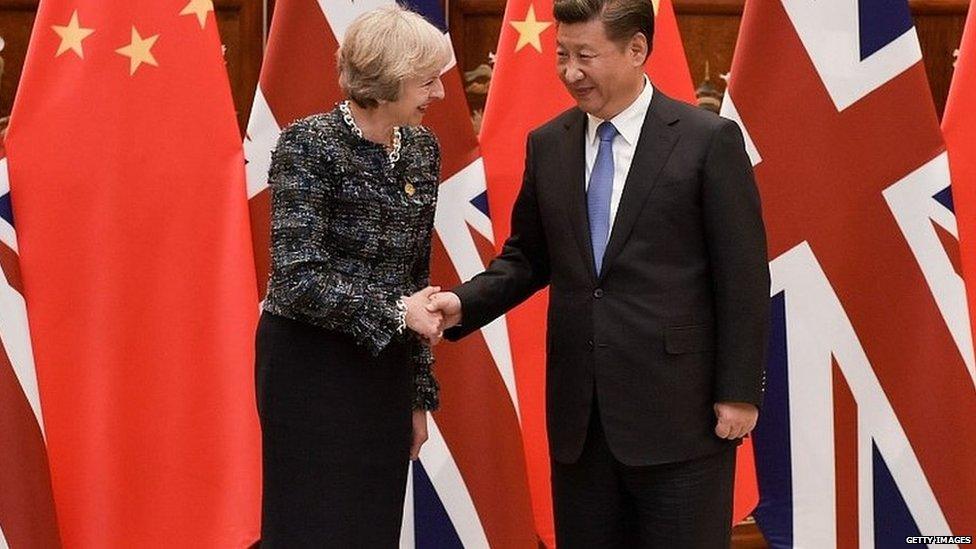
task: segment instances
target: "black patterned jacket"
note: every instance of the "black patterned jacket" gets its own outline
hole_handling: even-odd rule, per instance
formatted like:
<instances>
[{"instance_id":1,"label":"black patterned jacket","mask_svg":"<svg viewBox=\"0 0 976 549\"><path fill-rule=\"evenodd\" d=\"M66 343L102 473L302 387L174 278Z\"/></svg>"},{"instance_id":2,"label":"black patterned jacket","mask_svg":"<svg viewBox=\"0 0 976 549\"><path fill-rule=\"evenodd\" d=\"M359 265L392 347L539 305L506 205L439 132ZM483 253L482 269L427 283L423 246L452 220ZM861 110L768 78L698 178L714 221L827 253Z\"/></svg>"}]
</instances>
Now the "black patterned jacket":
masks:
<instances>
[{"instance_id":1,"label":"black patterned jacket","mask_svg":"<svg viewBox=\"0 0 976 549\"><path fill-rule=\"evenodd\" d=\"M440 170L439 143L430 131L422 127L403 127L400 158L391 166L385 147L357 136L337 108L296 121L283 131L272 157L269 179L272 194L271 233L271 273L264 309L271 313L348 334L376 356L395 338L405 338L410 342L416 392L413 408L433 410L438 407L438 385L432 373L433 354L409 329L398 335L397 299L428 286L430 249Z\"/></svg>"}]
</instances>

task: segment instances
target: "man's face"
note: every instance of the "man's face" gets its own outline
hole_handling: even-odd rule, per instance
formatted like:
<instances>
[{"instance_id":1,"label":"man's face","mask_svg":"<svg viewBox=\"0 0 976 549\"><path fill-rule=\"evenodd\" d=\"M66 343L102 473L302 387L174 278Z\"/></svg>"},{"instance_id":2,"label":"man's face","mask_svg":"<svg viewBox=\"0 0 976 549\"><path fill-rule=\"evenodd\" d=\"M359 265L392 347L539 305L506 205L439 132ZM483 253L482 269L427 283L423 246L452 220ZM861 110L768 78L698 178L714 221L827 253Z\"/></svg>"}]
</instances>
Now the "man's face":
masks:
<instances>
[{"instance_id":1,"label":"man's face","mask_svg":"<svg viewBox=\"0 0 976 549\"><path fill-rule=\"evenodd\" d=\"M637 34L627 43L614 42L607 37L602 21L594 19L583 23L560 23L557 29L557 70L560 78L581 110L602 119L612 118L626 107L635 98L634 93L640 90L647 43L642 34Z\"/></svg>"}]
</instances>

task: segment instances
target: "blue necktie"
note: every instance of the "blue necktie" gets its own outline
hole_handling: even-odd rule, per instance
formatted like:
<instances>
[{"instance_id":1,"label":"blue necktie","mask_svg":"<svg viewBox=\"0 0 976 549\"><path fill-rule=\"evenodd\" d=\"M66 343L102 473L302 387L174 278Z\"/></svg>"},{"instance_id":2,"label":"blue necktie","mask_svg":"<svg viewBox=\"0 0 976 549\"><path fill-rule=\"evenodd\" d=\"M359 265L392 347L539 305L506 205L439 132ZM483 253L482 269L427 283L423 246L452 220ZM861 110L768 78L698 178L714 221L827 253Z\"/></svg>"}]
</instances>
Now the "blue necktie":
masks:
<instances>
[{"instance_id":1,"label":"blue necktie","mask_svg":"<svg viewBox=\"0 0 976 549\"><path fill-rule=\"evenodd\" d=\"M614 165L612 143L617 131L611 122L605 121L597 127L597 134L600 140L599 149L590 176L587 192L587 203L592 247L596 270L596 274L600 274L610 231L610 210L614 173Z\"/></svg>"}]
</instances>

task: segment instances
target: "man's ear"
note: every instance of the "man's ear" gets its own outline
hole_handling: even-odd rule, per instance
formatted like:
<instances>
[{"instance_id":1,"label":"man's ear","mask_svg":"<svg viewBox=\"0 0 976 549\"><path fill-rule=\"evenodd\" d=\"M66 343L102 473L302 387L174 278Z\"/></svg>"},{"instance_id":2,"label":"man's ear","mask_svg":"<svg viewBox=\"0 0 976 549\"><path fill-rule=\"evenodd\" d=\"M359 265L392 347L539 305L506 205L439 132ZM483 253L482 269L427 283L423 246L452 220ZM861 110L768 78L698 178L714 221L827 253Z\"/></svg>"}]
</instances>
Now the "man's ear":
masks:
<instances>
[{"instance_id":1,"label":"man's ear","mask_svg":"<svg viewBox=\"0 0 976 549\"><path fill-rule=\"evenodd\" d=\"M645 60L650 54L650 46L646 37L642 32L638 32L630 40L627 50L636 65L643 65Z\"/></svg>"}]
</instances>

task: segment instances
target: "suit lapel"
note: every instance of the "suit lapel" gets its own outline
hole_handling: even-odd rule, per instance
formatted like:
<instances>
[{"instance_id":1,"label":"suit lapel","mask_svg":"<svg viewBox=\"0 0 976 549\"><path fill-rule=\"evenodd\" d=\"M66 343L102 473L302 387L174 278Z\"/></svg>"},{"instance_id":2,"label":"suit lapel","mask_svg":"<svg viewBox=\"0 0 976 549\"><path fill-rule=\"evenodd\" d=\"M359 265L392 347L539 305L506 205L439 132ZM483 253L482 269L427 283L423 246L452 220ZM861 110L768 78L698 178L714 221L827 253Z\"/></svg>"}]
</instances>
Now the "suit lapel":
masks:
<instances>
[{"instance_id":1,"label":"suit lapel","mask_svg":"<svg viewBox=\"0 0 976 549\"><path fill-rule=\"evenodd\" d=\"M619 255L637 220L647 198L678 139L678 134L672 126L679 118L668 109L667 103L672 100L665 96L656 88L644 121L632 163L630 167L605 254L600 279L602 280L612 268L615 258ZM594 263L590 252L590 265ZM584 220L586 219L584 200Z\"/></svg>"},{"instance_id":2,"label":"suit lapel","mask_svg":"<svg viewBox=\"0 0 976 549\"><path fill-rule=\"evenodd\" d=\"M568 195L570 222L582 257L592 280L596 281L596 275L590 233L585 192L585 154L586 114L579 110L576 116L565 126L566 131L561 158L565 159L564 168L564 180L569 183Z\"/></svg>"}]
</instances>

